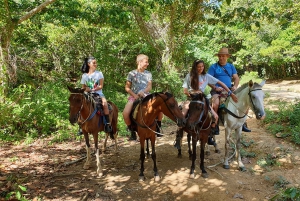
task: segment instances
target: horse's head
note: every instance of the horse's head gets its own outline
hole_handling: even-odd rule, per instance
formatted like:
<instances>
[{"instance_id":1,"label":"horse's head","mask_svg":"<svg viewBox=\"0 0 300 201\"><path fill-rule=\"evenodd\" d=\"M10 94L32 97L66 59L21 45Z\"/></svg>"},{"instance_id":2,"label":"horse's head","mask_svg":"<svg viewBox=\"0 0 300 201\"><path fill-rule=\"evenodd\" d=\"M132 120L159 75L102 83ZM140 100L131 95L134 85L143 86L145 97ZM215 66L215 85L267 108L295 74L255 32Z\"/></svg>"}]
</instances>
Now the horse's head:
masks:
<instances>
[{"instance_id":1,"label":"horse's head","mask_svg":"<svg viewBox=\"0 0 300 201\"><path fill-rule=\"evenodd\" d=\"M158 96L161 97L164 102L165 103L161 105L163 106L164 105L167 107L162 107L162 112L167 116L176 122L178 127L184 127L185 125L185 119L180 109L176 100L173 96L173 95L167 92L163 93L157 93ZM163 94L164 96L164 97L162 96Z\"/></svg>"},{"instance_id":2,"label":"horse's head","mask_svg":"<svg viewBox=\"0 0 300 201\"><path fill-rule=\"evenodd\" d=\"M264 119L266 114L264 110L264 93L262 89L262 88L265 83L265 81L263 81L259 84L257 83L253 83L251 79L248 84L249 88L249 93L248 93L250 101L250 106L252 110L255 114L256 115L256 119L262 120Z\"/></svg>"},{"instance_id":3,"label":"horse's head","mask_svg":"<svg viewBox=\"0 0 300 201\"><path fill-rule=\"evenodd\" d=\"M84 89L77 88L73 88L69 86L68 87L68 88L71 93L69 99L69 105L70 103L69 112L69 120L72 125L78 121L78 118L81 110L83 106L84 94Z\"/></svg>"},{"instance_id":4,"label":"horse's head","mask_svg":"<svg viewBox=\"0 0 300 201\"><path fill-rule=\"evenodd\" d=\"M201 124L203 124L208 114L208 108L209 106L207 102L206 101L205 95L202 93L198 93L194 94L190 94L192 99L190 102L189 106L189 110L186 128L190 129L188 130L193 130L195 131L197 126L204 126Z\"/></svg>"}]
</instances>

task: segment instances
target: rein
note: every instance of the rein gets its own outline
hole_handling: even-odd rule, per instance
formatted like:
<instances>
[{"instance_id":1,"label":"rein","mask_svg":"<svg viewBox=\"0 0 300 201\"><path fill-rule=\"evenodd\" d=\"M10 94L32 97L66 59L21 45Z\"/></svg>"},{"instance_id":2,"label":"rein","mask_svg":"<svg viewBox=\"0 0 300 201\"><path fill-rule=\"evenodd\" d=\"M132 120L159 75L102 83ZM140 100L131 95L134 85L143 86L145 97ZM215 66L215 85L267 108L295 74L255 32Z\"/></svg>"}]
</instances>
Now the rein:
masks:
<instances>
[{"instance_id":1,"label":"rein","mask_svg":"<svg viewBox=\"0 0 300 201\"><path fill-rule=\"evenodd\" d=\"M92 107L93 106L90 106L89 113L88 117L82 122L77 121L80 122L78 123L82 125L87 121L91 120L95 115L97 111L96 107L95 110L92 112L91 113ZM86 100L84 96L84 94L80 93L70 93L73 94L79 95L78 94L82 96L82 102L81 107L76 115L78 119L83 116L80 115L82 108L83 110L83 99L84 99Z\"/></svg>"}]
</instances>

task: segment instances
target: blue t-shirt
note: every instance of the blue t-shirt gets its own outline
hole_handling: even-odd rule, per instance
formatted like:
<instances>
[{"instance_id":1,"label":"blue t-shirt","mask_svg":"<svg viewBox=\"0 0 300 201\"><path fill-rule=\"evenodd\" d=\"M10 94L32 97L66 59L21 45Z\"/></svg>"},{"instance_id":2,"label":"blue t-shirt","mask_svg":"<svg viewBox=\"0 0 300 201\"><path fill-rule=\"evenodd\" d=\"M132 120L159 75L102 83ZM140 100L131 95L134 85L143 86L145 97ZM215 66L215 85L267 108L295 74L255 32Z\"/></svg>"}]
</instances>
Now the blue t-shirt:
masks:
<instances>
[{"instance_id":1,"label":"blue t-shirt","mask_svg":"<svg viewBox=\"0 0 300 201\"><path fill-rule=\"evenodd\" d=\"M237 74L237 70L236 69L233 65L234 64L226 63L225 67L224 65L223 67L227 70L228 74L224 71L222 67L217 63L211 65L208 71L208 75L209 74L216 78L222 82L229 88L231 88L231 84L232 76L235 74ZM217 84L215 85L220 87L220 85Z\"/></svg>"}]
</instances>

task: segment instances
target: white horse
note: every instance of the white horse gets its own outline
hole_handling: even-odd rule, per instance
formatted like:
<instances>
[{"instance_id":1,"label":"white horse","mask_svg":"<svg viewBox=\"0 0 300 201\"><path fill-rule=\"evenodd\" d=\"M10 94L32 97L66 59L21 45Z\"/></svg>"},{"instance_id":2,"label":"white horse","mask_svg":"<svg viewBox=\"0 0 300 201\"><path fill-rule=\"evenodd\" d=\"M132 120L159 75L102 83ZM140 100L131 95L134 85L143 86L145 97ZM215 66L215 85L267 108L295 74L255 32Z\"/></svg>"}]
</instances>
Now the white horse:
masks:
<instances>
[{"instance_id":1,"label":"white horse","mask_svg":"<svg viewBox=\"0 0 300 201\"><path fill-rule=\"evenodd\" d=\"M241 159L240 151L241 145L241 138L242 126L246 120L248 110L250 107L255 114L257 120L262 120L265 118L264 103L263 104L264 94L262 88L266 81L263 81L259 84L255 82L254 84L252 80L245 84L240 87L234 92L238 98L238 103L233 102L231 98L228 98L223 109L225 110L224 118L225 136L225 154L223 168L229 169L229 153L230 139L231 131L234 130L236 139L236 155L238 166L240 171L246 171Z\"/></svg>"}]
</instances>

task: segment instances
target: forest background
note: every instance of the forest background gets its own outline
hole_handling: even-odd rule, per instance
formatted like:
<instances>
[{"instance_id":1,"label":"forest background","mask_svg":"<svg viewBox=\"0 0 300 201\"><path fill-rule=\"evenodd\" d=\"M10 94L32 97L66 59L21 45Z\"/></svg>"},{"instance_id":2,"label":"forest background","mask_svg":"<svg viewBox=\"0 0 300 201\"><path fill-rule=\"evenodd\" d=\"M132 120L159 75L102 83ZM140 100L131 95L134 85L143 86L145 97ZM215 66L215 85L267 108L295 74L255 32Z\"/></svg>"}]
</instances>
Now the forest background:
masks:
<instances>
[{"instance_id":1,"label":"forest background","mask_svg":"<svg viewBox=\"0 0 300 201\"><path fill-rule=\"evenodd\" d=\"M97 58L98 68L105 75L104 93L108 99L116 103L121 112L127 100L124 85L128 72L136 68L135 57L142 52L150 57L150 65L147 69L153 73L153 91L171 91L179 101L184 99L181 86L183 77L188 73L194 59L204 59L207 67L218 60L214 55L222 47L228 47L232 55L230 60L236 67L241 78L246 72L257 78L278 79L299 78L300 74L300 11L300 4L298 0L271 0L263 1L237 0L233 1L173 0L70 0L66 1L56 0L1 0L0 9L0 37L1 41L0 58L0 139L4 141L24 140L30 142L37 138L53 135L60 141L68 139L77 129L68 122L68 85L80 87L81 67L84 58L91 55ZM119 135L127 134L121 113L119 113Z\"/></svg>"}]
</instances>

